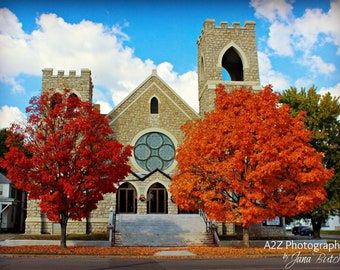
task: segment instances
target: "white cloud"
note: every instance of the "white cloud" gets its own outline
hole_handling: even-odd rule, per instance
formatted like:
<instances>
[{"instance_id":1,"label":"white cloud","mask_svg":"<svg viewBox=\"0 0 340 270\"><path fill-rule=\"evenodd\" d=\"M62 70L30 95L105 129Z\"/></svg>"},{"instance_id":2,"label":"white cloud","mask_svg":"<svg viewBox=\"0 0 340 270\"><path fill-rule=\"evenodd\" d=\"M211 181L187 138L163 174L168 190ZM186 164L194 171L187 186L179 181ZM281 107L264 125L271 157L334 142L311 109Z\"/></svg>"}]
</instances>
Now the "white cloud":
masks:
<instances>
[{"instance_id":1,"label":"white cloud","mask_svg":"<svg viewBox=\"0 0 340 270\"><path fill-rule=\"evenodd\" d=\"M340 83L339 83L333 87L325 88L324 87L319 90L318 93L322 95L326 94L328 91L332 96L333 97L339 97L340 99Z\"/></svg>"},{"instance_id":2,"label":"white cloud","mask_svg":"<svg viewBox=\"0 0 340 270\"><path fill-rule=\"evenodd\" d=\"M338 53L340 49L340 26L336 21L335 14L340 7L334 3L328 13L324 13L321 9L306 9L302 17L297 18L292 17L288 20L283 20L279 19L272 21L269 30L268 46L277 54L283 56L288 56L292 57L296 56L296 52L303 53L304 57L313 55L315 49L321 48L327 43L331 43L338 47Z\"/></svg>"},{"instance_id":3,"label":"white cloud","mask_svg":"<svg viewBox=\"0 0 340 270\"><path fill-rule=\"evenodd\" d=\"M296 49L300 50L304 50L306 49L311 50L313 45L317 43L319 34L328 32L328 27L325 27L328 23L327 15L320 9L307 9L302 17L294 19L296 20L290 26L294 28L292 32L292 38L295 42Z\"/></svg>"},{"instance_id":4,"label":"white cloud","mask_svg":"<svg viewBox=\"0 0 340 270\"><path fill-rule=\"evenodd\" d=\"M290 84L289 83L289 79L285 75L280 72L274 70L271 63L270 59L267 54L266 54L262 52L258 52L259 67L259 71L262 85L266 85L271 84L275 90L281 90L289 88Z\"/></svg>"},{"instance_id":5,"label":"white cloud","mask_svg":"<svg viewBox=\"0 0 340 270\"><path fill-rule=\"evenodd\" d=\"M340 25L338 21L340 17L340 1L330 1L330 8L327 12L317 8L307 8L301 17L295 17L293 13L293 1L283 0L278 1L274 0L252 0L251 4L255 9L255 15L260 18L265 18L269 23L269 31L267 39L263 39L267 48L267 60L262 54L262 63L261 82L265 82L269 79L273 79L280 83L285 84L284 78L272 70L272 68L264 65L266 61L270 62L270 56L282 57L282 61L293 61L296 68L301 70L301 77L294 82L298 85L307 83L309 84L320 76L329 76L334 75L337 69L335 63L330 62L331 59L327 53L326 45L335 46L338 55L340 52Z\"/></svg>"},{"instance_id":6,"label":"white cloud","mask_svg":"<svg viewBox=\"0 0 340 270\"><path fill-rule=\"evenodd\" d=\"M270 27L269 29L269 33L268 44L271 49L275 51L276 54L283 56L288 56L292 57L294 54L294 50L292 44L293 42L291 38L292 31L291 26L279 22L274 22Z\"/></svg>"},{"instance_id":7,"label":"white cloud","mask_svg":"<svg viewBox=\"0 0 340 270\"><path fill-rule=\"evenodd\" d=\"M173 71L173 64L165 62L157 66L157 74L165 81L174 89L179 89L177 93L186 103L190 104L192 108L198 112L199 108L198 99L198 75L196 71L189 71L181 75Z\"/></svg>"},{"instance_id":8,"label":"white cloud","mask_svg":"<svg viewBox=\"0 0 340 270\"><path fill-rule=\"evenodd\" d=\"M23 38L25 37L25 33L22 29L22 24L20 23L15 15L7 9L0 9L0 26L1 26L0 30L0 34L4 34L10 33L11 38Z\"/></svg>"},{"instance_id":9,"label":"white cloud","mask_svg":"<svg viewBox=\"0 0 340 270\"><path fill-rule=\"evenodd\" d=\"M24 92L24 89L22 85L16 81L14 77L5 76L1 76L3 77L0 77L0 81L1 81L7 84L11 85L11 91L14 93L20 93Z\"/></svg>"},{"instance_id":10,"label":"white cloud","mask_svg":"<svg viewBox=\"0 0 340 270\"><path fill-rule=\"evenodd\" d=\"M323 12L323 10L317 8L313 9L306 9L302 17L297 18L292 14L293 6L285 0L251 0L250 4L255 8L255 16L267 19L270 23L270 41L273 50L280 55L287 55L285 50L283 50L283 46L278 46L281 41L297 50L303 51L308 50L308 51L313 50L313 47L322 45L327 42L332 43L338 48L337 54L340 54L340 25L338 22L340 15L340 1L334 0L330 2L330 8L328 12Z\"/></svg>"},{"instance_id":11,"label":"white cloud","mask_svg":"<svg viewBox=\"0 0 340 270\"><path fill-rule=\"evenodd\" d=\"M144 80L148 77L157 66L152 60L148 59L144 61L135 55L133 49L124 45L124 41L130 38L124 33L119 25L108 27L102 24L84 20L77 24L69 24L55 14L43 14L36 19L37 29L31 33L24 33L21 24L15 15L8 8L2 8L0 12L0 18L5 18L5 23L0 25L0 58L2 63L0 67L0 78L2 82L11 84L13 89L22 89L19 83L16 79L19 74L40 75L43 68L51 68L55 70L78 70L82 68L89 68L92 72L93 84L106 92L105 96L108 100L94 97L94 102L103 103L103 109L107 110L109 103L116 105ZM192 73L178 74L173 71L172 67L161 63L159 68L165 70L162 78L172 86L183 99L192 94L193 89L197 89L197 81L193 82ZM197 109L196 100L187 99L189 104Z\"/></svg>"},{"instance_id":12,"label":"white cloud","mask_svg":"<svg viewBox=\"0 0 340 270\"><path fill-rule=\"evenodd\" d=\"M296 18L292 25L293 30L292 34L292 38L295 46L298 50L312 52L316 48L320 48L326 43L331 43L338 47L338 54L340 54L340 25L338 22L340 15L340 1L332 1L330 9L327 13L323 12L321 9L306 9L304 15L300 18Z\"/></svg>"},{"instance_id":13,"label":"white cloud","mask_svg":"<svg viewBox=\"0 0 340 270\"><path fill-rule=\"evenodd\" d=\"M327 63L319 56L315 56L313 55L311 56L301 60L301 64L304 65L310 69L313 74L321 74L326 75L330 73L335 71L336 69L335 65L331 63Z\"/></svg>"},{"instance_id":14,"label":"white cloud","mask_svg":"<svg viewBox=\"0 0 340 270\"><path fill-rule=\"evenodd\" d=\"M294 86L295 87L298 89L303 88L308 88L313 85L313 80L310 78L306 78L303 77L299 78L295 81Z\"/></svg>"},{"instance_id":15,"label":"white cloud","mask_svg":"<svg viewBox=\"0 0 340 270\"><path fill-rule=\"evenodd\" d=\"M340 14L340 1L336 0L335 0L331 2L331 7L328 13L328 18L329 16L327 23L328 30L330 34L331 38L336 45L338 49L337 50L337 54L340 55L340 26L339 22Z\"/></svg>"},{"instance_id":16,"label":"white cloud","mask_svg":"<svg viewBox=\"0 0 340 270\"><path fill-rule=\"evenodd\" d=\"M98 100L94 103L97 104L101 105L100 106L100 112L103 114L107 114L112 110L112 106L107 102L102 100Z\"/></svg>"},{"instance_id":17,"label":"white cloud","mask_svg":"<svg viewBox=\"0 0 340 270\"><path fill-rule=\"evenodd\" d=\"M250 5L254 7L256 11L255 16L259 17L263 17L267 19L272 22L279 19L280 20L287 20L289 16L291 16L292 9L293 9L292 5L288 3L284 0L251 0Z\"/></svg>"},{"instance_id":18,"label":"white cloud","mask_svg":"<svg viewBox=\"0 0 340 270\"><path fill-rule=\"evenodd\" d=\"M0 109L0 120L1 118L0 125L0 129L7 128L11 126L11 124L15 122L16 123L21 125L26 123L26 116L16 107L10 107L6 105Z\"/></svg>"}]
</instances>

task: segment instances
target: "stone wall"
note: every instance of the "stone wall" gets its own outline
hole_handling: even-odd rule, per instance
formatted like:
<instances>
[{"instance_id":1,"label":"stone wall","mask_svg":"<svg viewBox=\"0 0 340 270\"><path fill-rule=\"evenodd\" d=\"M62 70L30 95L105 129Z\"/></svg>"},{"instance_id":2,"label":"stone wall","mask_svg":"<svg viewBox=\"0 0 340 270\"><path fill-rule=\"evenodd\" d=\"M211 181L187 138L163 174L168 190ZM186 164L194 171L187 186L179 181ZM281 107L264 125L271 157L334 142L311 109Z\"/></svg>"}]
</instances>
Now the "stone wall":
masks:
<instances>
[{"instance_id":1,"label":"stone wall","mask_svg":"<svg viewBox=\"0 0 340 270\"><path fill-rule=\"evenodd\" d=\"M180 128L187 120L192 120L198 118L198 115L184 103L180 97L169 91L169 86L164 83L157 75L154 70L152 75L141 84L136 91L132 92L110 115L111 119L110 124L115 133L116 138L121 142L126 145L131 143L137 134L144 130L151 129L161 129L166 130L175 137L178 143L182 143L184 135ZM157 98L159 102L159 114L150 114L150 102L153 97Z\"/></svg>"},{"instance_id":2,"label":"stone wall","mask_svg":"<svg viewBox=\"0 0 340 270\"><path fill-rule=\"evenodd\" d=\"M286 234L285 227L286 226L264 226L261 224L255 224L250 227L250 236L263 237L283 236Z\"/></svg>"},{"instance_id":3,"label":"stone wall","mask_svg":"<svg viewBox=\"0 0 340 270\"><path fill-rule=\"evenodd\" d=\"M184 135L180 128L186 121L196 119L200 116L185 104L182 99L173 92L157 75L154 71L150 77L148 78L117 107L110 115L110 127L114 130L116 139L125 145L133 145L140 136L144 133L155 131L161 132L168 136L172 140L176 147L183 142ZM159 109L158 114L150 114L150 102L153 97L157 97L159 104ZM142 170L131 162L133 172ZM165 172L173 172L175 168L171 167Z\"/></svg>"},{"instance_id":4,"label":"stone wall","mask_svg":"<svg viewBox=\"0 0 340 270\"><path fill-rule=\"evenodd\" d=\"M249 233L251 237L272 237L283 236L286 234L284 225L278 226L264 226L261 224L252 224L249 229ZM236 226L230 223L224 223L218 222L216 223L217 227L217 231L219 235L225 235L232 236L236 235L240 237L242 237L243 233L243 228L240 226Z\"/></svg>"}]
</instances>

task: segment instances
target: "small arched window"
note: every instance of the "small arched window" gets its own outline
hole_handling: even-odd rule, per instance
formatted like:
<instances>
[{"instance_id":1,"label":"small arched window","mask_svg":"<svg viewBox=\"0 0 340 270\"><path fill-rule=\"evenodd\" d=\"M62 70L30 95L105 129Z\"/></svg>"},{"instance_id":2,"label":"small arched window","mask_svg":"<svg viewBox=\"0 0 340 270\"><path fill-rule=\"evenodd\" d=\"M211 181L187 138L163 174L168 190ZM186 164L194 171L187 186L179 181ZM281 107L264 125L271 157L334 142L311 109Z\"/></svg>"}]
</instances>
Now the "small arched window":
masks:
<instances>
[{"instance_id":1,"label":"small arched window","mask_svg":"<svg viewBox=\"0 0 340 270\"><path fill-rule=\"evenodd\" d=\"M150 107L150 113L153 114L158 114L158 99L155 97L154 96L151 100Z\"/></svg>"},{"instance_id":2,"label":"small arched window","mask_svg":"<svg viewBox=\"0 0 340 270\"><path fill-rule=\"evenodd\" d=\"M56 105L61 103L62 101L62 95L59 93L55 93L51 98L51 110L55 110L54 109Z\"/></svg>"},{"instance_id":3,"label":"small arched window","mask_svg":"<svg viewBox=\"0 0 340 270\"><path fill-rule=\"evenodd\" d=\"M76 113L74 112L78 111L79 101L80 101L78 96L75 94L73 93L68 96L68 104L67 106L69 111L73 113Z\"/></svg>"},{"instance_id":4,"label":"small arched window","mask_svg":"<svg viewBox=\"0 0 340 270\"><path fill-rule=\"evenodd\" d=\"M73 93L69 95L68 98L78 98L78 96L74 93Z\"/></svg>"}]
</instances>

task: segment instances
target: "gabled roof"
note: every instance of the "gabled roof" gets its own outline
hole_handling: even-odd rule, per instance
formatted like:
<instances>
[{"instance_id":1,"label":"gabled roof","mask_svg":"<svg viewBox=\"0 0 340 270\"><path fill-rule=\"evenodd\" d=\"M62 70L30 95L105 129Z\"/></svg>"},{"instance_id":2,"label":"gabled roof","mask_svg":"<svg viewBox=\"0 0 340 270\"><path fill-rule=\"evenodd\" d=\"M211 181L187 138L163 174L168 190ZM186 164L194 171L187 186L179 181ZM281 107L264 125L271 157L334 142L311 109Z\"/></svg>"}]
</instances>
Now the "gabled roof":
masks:
<instances>
[{"instance_id":1,"label":"gabled roof","mask_svg":"<svg viewBox=\"0 0 340 270\"><path fill-rule=\"evenodd\" d=\"M133 175L137 178L139 179L137 180L143 181L148 178L152 175L158 172L165 176L166 178L171 179L171 176L162 171L158 169L155 169L155 170L148 173L138 173L132 172Z\"/></svg>"},{"instance_id":2,"label":"gabled roof","mask_svg":"<svg viewBox=\"0 0 340 270\"><path fill-rule=\"evenodd\" d=\"M1 173L0 174L0 184L10 184L11 183L9 179Z\"/></svg>"},{"instance_id":3,"label":"gabled roof","mask_svg":"<svg viewBox=\"0 0 340 270\"><path fill-rule=\"evenodd\" d=\"M138 101L140 96L142 96L148 89L148 87L142 87L149 83L152 79L156 79L152 85L157 85L159 90L168 97L179 110L183 112L183 114L187 116L188 119L195 119L199 118L198 113L172 89L163 79L158 76L156 70L153 70L151 75L147 78L136 88L122 101L111 111L107 114L114 118L110 119L110 124L116 121L133 103ZM164 85L166 87L160 87L160 85ZM177 101L176 103L175 98Z\"/></svg>"}]
</instances>

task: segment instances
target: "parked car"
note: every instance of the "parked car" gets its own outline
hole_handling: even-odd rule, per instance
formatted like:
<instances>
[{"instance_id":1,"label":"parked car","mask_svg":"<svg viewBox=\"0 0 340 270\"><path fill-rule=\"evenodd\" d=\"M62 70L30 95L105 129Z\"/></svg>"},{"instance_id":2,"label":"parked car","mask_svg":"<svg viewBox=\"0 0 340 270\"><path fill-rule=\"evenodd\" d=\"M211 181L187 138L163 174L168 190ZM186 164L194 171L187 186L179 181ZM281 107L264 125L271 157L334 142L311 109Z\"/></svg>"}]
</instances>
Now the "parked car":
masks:
<instances>
[{"instance_id":1,"label":"parked car","mask_svg":"<svg viewBox=\"0 0 340 270\"><path fill-rule=\"evenodd\" d=\"M295 226L294 228L293 226L292 233L295 235L303 235L312 236L313 234L314 233L312 228L307 226Z\"/></svg>"}]
</instances>

